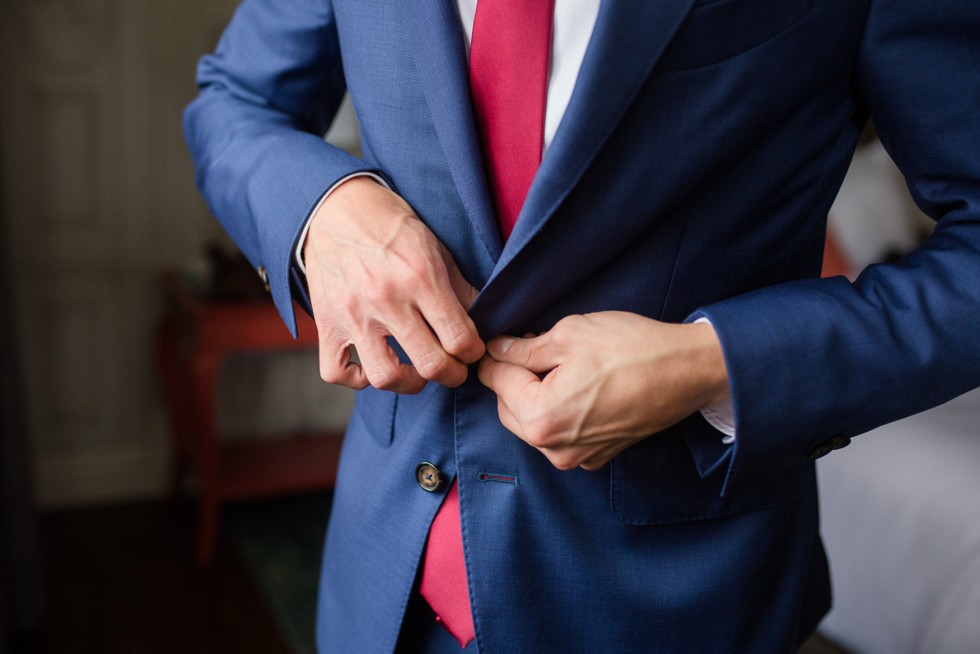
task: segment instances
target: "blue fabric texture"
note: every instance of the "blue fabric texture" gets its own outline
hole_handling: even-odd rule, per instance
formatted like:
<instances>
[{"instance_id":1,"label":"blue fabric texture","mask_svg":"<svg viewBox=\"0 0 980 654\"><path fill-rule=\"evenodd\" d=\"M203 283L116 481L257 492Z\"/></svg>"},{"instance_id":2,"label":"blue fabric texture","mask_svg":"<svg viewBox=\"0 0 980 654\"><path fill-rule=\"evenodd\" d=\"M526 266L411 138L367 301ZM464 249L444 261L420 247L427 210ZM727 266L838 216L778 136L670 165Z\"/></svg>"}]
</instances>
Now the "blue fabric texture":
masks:
<instances>
[{"instance_id":1,"label":"blue fabric texture","mask_svg":"<svg viewBox=\"0 0 980 654\"><path fill-rule=\"evenodd\" d=\"M435 463L449 481L458 477L464 545L479 651L791 652L830 606L826 564L818 532L812 449L838 434L853 436L949 399L980 384L980 193L980 7L974 0L665 0L654 3L603 2L571 101L510 239L502 245L495 228L469 102L462 31L452 2L441 0L244 0L216 50L199 64L200 95L184 115L200 186L214 212L254 265L267 267L273 296L287 325L294 329L292 298L304 298L289 260L299 231L319 196L339 178L363 169L384 175L449 249L466 277L482 291L470 314L484 337L544 330L568 314L617 309L675 322L707 316L720 335L731 378L738 438L729 448L698 414L631 448L599 472L559 471L499 424L494 396L474 379L454 390L432 385L416 396L361 391L346 437L323 560L318 628L321 652L393 650L432 519L445 494L419 490L413 473L420 460ZM922 209L938 221L936 231L921 248L897 264L872 267L854 285L842 278L818 279L827 215L869 114ZM361 127L364 160L351 157L321 140L345 88L350 91ZM519 484L484 482L486 471L519 479Z\"/></svg>"}]
</instances>

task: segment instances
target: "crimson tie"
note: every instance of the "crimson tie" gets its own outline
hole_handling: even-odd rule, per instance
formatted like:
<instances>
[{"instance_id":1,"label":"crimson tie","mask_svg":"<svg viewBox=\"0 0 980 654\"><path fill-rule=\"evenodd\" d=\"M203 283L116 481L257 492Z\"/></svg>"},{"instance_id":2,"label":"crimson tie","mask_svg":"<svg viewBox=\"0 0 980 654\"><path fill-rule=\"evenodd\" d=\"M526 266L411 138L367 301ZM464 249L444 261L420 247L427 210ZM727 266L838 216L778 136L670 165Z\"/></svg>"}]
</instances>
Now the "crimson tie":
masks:
<instances>
[{"instance_id":1,"label":"crimson tie","mask_svg":"<svg viewBox=\"0 0 980 654\"><path fill-rule=\"evenodd\" d=\"M478 0L470 48L470 83L476 120L491 193L499 226L505 240L511 234L541 160L547 92L548 70L551 47L554 0ZM464 648L475 636L463 551L457 483L455 481L431 526L419 590L444 626Z\"/></svg>"}]
</instances>

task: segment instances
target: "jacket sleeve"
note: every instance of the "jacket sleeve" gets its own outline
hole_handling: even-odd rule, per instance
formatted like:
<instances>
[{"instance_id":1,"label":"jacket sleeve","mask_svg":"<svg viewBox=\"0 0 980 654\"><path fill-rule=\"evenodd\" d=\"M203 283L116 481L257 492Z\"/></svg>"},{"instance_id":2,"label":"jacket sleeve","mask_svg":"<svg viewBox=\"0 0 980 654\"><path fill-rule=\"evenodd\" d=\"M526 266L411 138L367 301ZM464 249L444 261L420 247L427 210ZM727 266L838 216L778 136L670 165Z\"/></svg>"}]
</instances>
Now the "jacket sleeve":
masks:
<instances>
[{"instance_id":1,"label":"jacket sleeve","mask_svg":"<svg viewBox=\"0 0 980 654\"><path fill-rule=\"evenodd\" d=\"M932 407L980 385L980 115L980 4L972 0L905 1L873 0L854 75L859 100L867 105L883 143L903 172L916 203L938 223L934 233L922 246L895 264L870 266L853 285L841 277L785 283L705 307L689 319L706 315L719 333L729 369L738 437L727 456L727 485L744 483L754 472L800 464L810 452L836 435L851 436Z\"/></svg>"},{"instance_id":2,"label":"jacket sleeve","mask_svg":"<svg viewBox=\"0 0 980 654\"><path fill-rule=\"evenodd\" d=\"M293 293L305 302L305 291L291 263L294 247L308 215L326 190L338 180L354 172L372 170L370 166L322 140L346 89L334 16L329 0L245 0L236 12L214 52L200 60L196 79L201 93L184 112L185 133L196 168L197 183L214 214L253 265L265 268L273 299L288 329L295 337L296 327L292 301Z\"/></svg>"}]
</instances>

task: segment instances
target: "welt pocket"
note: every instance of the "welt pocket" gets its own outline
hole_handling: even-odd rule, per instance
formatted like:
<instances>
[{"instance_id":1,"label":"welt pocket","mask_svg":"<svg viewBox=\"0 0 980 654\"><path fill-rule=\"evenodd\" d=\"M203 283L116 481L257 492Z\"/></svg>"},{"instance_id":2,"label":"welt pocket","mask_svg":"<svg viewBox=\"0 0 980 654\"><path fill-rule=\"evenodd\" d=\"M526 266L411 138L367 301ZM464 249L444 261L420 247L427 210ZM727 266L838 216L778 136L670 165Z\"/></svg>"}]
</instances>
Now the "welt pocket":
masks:
<instances>
[{"instance_id":1,"label":"welt pocket","mask_svg":"<svg viewBox=\"0 0 980 654\"><path fill-rule=\"evenodd\" d=\"M657 64L657 70L666 71L700 68L722 62L752 49L784 33L803 20L811 11L814 0L709 0L693 6Z\"/></svg>"},{"instance_id":2,"label":"welt pocket","mask_svg":"<svg viewBox=\"0 0 980 654\"><path fill-rule=\"evenodd\" d=\"M610 483L610 507L628 525L662 525L709 519L775 507L795 502L801 493L805 472L802 466L731 489L722 498L721 491L725 473L723 468L701 478L682 435L684 423L676 428L649 438L623 452L611 462Z\"/></svg>"},{"instance_id":3,"label":"welt pocket","mask_svg":"<svg viewBox=\"0 0 980 654\"><path fill-rule=\"evenodd\" d=\"M387 447L391 445L393 438L395 413L398 401L398 394L394 392L379 390L372 387L367 387L357 393L356 401L351 420L353 422L360 422L366 429L372 438L382 447Z\"/></svg>"}]
</instances>

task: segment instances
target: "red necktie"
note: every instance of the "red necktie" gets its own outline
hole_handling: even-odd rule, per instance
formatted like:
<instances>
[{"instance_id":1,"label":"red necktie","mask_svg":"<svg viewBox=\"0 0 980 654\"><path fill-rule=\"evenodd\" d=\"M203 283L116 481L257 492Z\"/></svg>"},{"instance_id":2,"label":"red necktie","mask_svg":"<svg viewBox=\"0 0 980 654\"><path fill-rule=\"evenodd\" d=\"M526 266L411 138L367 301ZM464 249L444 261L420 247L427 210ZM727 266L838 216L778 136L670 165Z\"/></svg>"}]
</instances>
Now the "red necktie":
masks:
<instances>
[{"instance_id":1,"label":"red necktie","mask_svg":"<svg viewBox=\"0 0 980 654\"><path fill-rule=\"evenodd\" d=\"M541 160L547 92L548 68L551 47L554 0L478 0L470 48L470 83L476 120L490 189L502 235L506 239L511 233ZM431 526L419 590L448 631L465 647L475 636L468 590L459 514L458 488L455 481Z\"/></svg>"}]
</instances>

